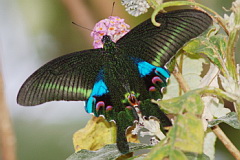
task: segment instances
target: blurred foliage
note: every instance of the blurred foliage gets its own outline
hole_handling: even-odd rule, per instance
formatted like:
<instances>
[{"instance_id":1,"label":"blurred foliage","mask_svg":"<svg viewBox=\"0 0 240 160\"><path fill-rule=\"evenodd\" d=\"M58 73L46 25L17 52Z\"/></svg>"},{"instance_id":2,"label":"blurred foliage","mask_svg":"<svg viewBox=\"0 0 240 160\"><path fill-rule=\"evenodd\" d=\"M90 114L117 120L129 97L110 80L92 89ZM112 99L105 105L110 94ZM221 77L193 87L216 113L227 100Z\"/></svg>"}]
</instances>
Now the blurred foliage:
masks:
<instances>
[{"instance_id":1,"label":"blurred foliage","mask_svg":"<svg viewBox=\"0 0 240 160\"><path fill-rule=\"evenodd\" d=\"M57 123L49 124L39 121L30 121L26 119L14 119L14 123L17 141L17 154L19 160L28 160L59 159L66 159L70 154L74 152L74 148L72 142L72 136L74 131L78 130L79 126L84 125L79 122L62 122Z\"/></svg>"}]
</instances>

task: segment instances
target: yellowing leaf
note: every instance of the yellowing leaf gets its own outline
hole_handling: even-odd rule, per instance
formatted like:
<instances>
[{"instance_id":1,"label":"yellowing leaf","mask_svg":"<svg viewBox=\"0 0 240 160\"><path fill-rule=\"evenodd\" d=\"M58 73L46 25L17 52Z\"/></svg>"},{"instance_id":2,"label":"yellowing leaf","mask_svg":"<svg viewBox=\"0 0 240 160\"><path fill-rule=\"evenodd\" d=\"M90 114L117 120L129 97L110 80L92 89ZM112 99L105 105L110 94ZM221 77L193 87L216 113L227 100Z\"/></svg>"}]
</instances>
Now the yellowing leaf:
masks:
<instances>
[{"instance_id":1,"label":"yellowing leaf","mask_svg":"<svg viewBox=\"0 0 240 160\"><path fill-rule=\"evenodd\" d=\"M175 121L176 123L170 131L169 134L170 140L171 138L173 139L172 142L174 146L175 147L182 150L183 151L189 152L193 152L201 154L203 153L204 132L201 119L189 113L182 115L178 115L177 119Z\"/></svg>"},{"instance_id":2,"label":"yellowing leaf","mask_svg":"<svg viewBox=\"0 0 240 160\"><path fill-rule=\"evenodd\" d=\"M73 140L74 148L76 152L82 149L91 150L95 151L99 149L108 144L116 143L116 126L114 122L108 122L102 117L95 117L93 116L88 122L85 128L81 129L74 133L73 138ZM129 142L139 143L137 136L135 136L130 133L131 129L128 130L127 138Z\"/></svg>"}]
</instances>

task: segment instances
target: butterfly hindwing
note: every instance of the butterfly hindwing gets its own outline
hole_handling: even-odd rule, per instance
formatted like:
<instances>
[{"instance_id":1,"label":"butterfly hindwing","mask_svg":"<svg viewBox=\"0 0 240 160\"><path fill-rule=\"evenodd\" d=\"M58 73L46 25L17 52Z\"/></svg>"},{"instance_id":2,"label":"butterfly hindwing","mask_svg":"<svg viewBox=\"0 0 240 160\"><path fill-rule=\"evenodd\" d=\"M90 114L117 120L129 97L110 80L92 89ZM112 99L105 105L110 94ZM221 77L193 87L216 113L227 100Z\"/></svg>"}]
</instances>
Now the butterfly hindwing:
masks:
<instances>
[{"instance_id":1,"label":"butterfly hindwing","mask_svg":"<svg viewBox=\"0 0 240 160\"><path fill-rule=\"evenodd\" d=\"M203 32L212 24L212 19L205 13L197 10L189 9L184 10L178 10L159 14L155 17L157 22L161 23L160 27L155 27L152 23L150 18L134 28L124 36L116 43L118 47L124 50L124 53L130 55L128 56L139 58L152 64L156 66L163 67L177 52L184 44L193 38L197 37Z\"/></svg>"},{"instance_id":2,"label":"butterfly hindwing","mask_svg":"<svg viewBox=\"0 0 240 160\"><path fill-rule=\"evenodd\" d=\"M94 49L92 50L87 50L73 53L65 55L55 59L49 62L40 68L29 77L25 82L21 88L18 94L17 100L18 104L26 106L32 106L40 104L45 102L57 100L77 101L82 100L86 100L90 95L92 91L92 88L96 80L97 75L102 66L103 61L98 60L102 58L101 49Z\"/></svg>"}]
</instances>

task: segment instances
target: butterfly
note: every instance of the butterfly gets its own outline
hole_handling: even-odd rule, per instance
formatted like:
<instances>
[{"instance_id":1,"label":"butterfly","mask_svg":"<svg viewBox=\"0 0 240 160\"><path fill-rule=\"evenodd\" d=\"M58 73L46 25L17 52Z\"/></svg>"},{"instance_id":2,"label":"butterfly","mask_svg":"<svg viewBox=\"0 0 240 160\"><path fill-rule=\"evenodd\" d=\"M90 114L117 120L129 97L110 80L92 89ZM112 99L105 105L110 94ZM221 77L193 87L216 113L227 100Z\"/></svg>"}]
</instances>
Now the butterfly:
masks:
<instances>
[{"instance_id":1,"label":"butterfly","mask_svg":"<svg viewBox=\"0 0 240 160\"><path fill-rule=\"evenodd\" d=\"M192 9L182 9L156 15L156 21L162 24L158 27L154 26L149 18L134 28L115 43L111 39L107 34L102 37L103 48L85 50L68 54L57 58L47 63L36 71L25 81L20 90L17 97L17 103L24 106L35 106L46 102L63 100L68 101L86 101L85 109L88 113L92 113L96 116L104 116L106 120L116 122L117 130L117 147L123 153L129 152L129 148L125 134L126 129L139 119L139 111L144 118L153 117L158 118L162 127L171 126L171 122L164 112L155 104L151 103L151 99L157 99L162 98L162 89L167 86L167 79L171 76L165 66L183 45L190 40L198 36L206 30L212 23L212 19L204 12Z\"/></svg>"}]
</instances>

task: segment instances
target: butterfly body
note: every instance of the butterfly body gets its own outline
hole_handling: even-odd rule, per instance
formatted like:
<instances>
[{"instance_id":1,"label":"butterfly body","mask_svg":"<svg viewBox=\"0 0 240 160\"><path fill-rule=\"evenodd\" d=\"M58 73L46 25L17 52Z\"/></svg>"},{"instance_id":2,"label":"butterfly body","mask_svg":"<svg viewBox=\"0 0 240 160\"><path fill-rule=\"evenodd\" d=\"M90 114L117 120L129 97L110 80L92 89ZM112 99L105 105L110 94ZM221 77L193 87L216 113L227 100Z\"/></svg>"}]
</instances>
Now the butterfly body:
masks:
<instances>
[{"instance_id":1,"label":"butterfly body","mask_svg":"<svg viewBox=\"0 0 240 160\"><path fill-rule=\"evenodd\" d=\"M155 117L159 119L162 127L171 125L170 121L167 117L156 104L151 103L151 99L157 99L162 98L162 88L166 87L168 79L170 75L164 66L187 41L198 36L211 25L212 19L206 14L200 11L194 10L179 10L161 14L156 17L156 21L161 23L161 27L157 27L152 24L150 19L145 21L133 29L115 43L111 39L108 35L103 36L102 41L104 44L103 48L86 50L65 55L49 62L40 68L35 72L25 81L18 94L17 101L20 105L28 106L32 106L55 100L80 101L86 101L85 109L88 113L92 113L96 116L102 115L109 121L115 121L117 125L117 146L122 153L127 153L129 149L125 134L126 129L139 119L139 111L143 117Z\"/></svg>"}]
</instances>

